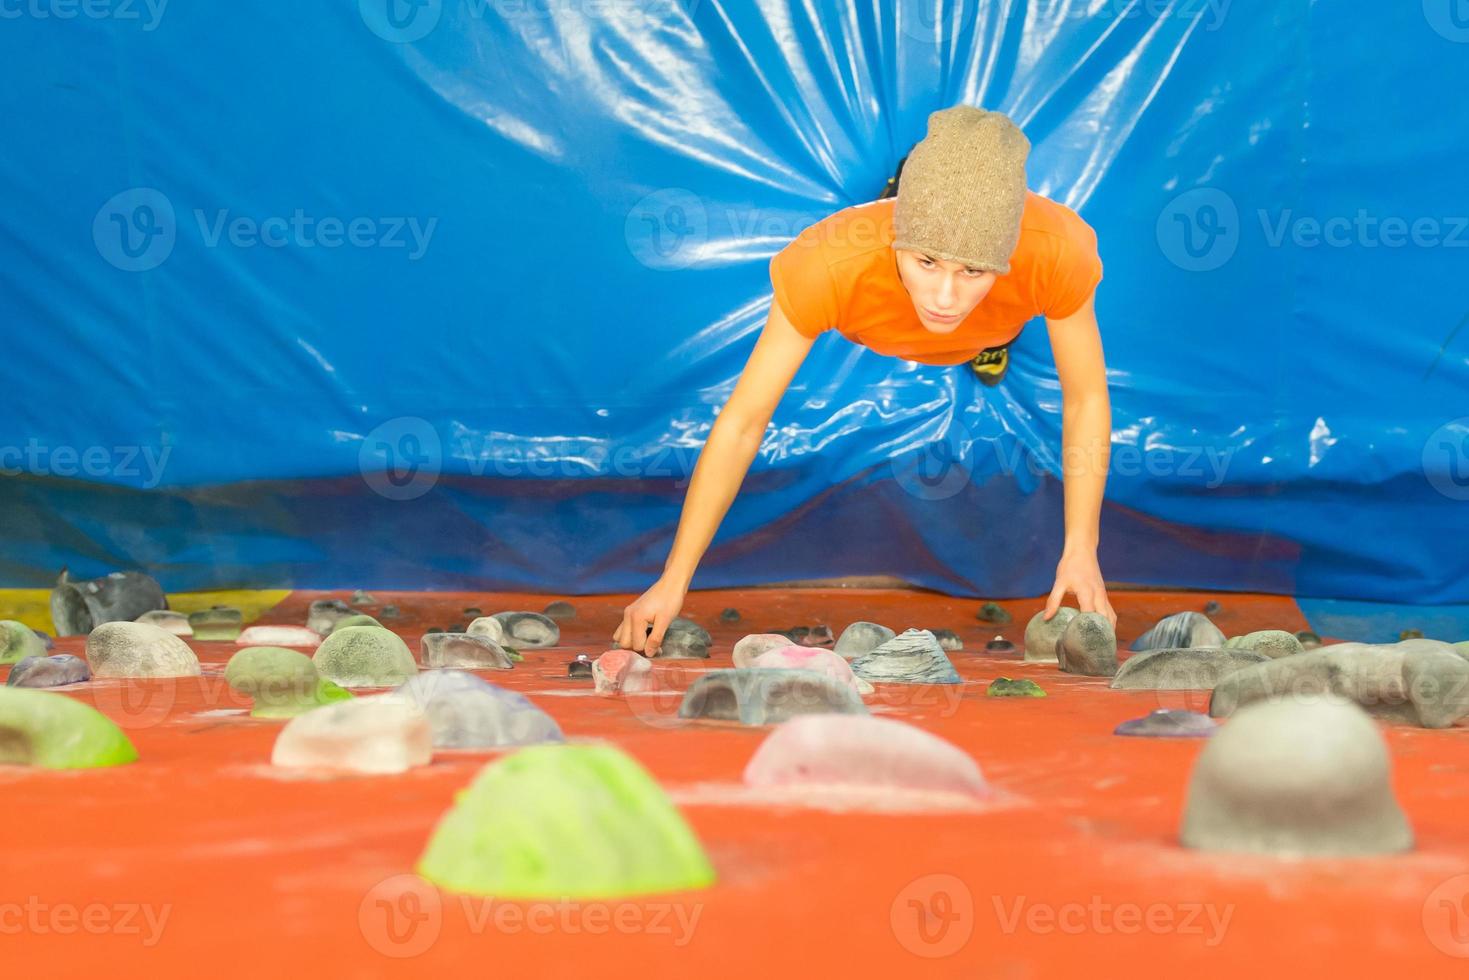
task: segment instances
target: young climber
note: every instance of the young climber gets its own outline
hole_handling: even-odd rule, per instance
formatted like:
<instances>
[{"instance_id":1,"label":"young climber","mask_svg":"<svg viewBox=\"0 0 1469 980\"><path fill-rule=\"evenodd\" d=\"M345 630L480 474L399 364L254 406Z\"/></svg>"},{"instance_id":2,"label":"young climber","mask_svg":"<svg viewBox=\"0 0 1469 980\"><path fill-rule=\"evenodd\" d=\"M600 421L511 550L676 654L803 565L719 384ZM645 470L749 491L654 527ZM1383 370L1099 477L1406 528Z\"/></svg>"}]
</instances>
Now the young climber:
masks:
<instances>
[{"instance_id":1,"label":"young climber","mask_svg":"<svg viewBox=\"0 0 1469 980\"><path fill-rule=\"evenodd\" d=\"M1024 168L1031 144L1017 126L1003 114L960 106L931 114L927 136L910 152L898 177L896 197L844 209L805 230L773 259L770 268L774 294L768 320L725 407L718 416L692 475L676 536L661 577L626 609L612 641L619 647L651 654L659 649L669 622L678 615L697 566L744 479L778 403L816 338L829 329L880 354L936 365L969 364L982 381L995 384L1005 372L1005 349L1031 318L1044 315L1063 396L1064 545L1045 612L1049 619L1070 592L1081 610L1100 612L1116 625L1097 560L1100 511L1109 457L1110 407L1093 293L1103 274L1094 232L1073 210L1027 190Z\"/></svg>"}]
</instances>

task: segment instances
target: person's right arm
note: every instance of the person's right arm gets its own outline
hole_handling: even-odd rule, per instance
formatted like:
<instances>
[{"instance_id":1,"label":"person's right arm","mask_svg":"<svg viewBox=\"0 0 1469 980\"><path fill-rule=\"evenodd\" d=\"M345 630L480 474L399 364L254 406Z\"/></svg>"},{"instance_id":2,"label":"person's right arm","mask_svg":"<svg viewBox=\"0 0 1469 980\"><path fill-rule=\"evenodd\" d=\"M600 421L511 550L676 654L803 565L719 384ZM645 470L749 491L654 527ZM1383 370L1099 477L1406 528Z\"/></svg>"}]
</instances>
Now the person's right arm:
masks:
<instances>
[{"instance_id":1,"label":"person's right arm","mask_svg":"<svg viewBox=\"0 0 1469 980\"><path fill-rule=\"evenodd\" d=\"M652 654L658 649L669 623L679 614L694 572L731 504L759 448L772 414L815 340L796 331L777 303L772 301L770 315L730 397L714 423L691 478L675 539L662 576L640 597L625 608L623 619L612 640L617 647Z\"/></svg>"}]
</instances>

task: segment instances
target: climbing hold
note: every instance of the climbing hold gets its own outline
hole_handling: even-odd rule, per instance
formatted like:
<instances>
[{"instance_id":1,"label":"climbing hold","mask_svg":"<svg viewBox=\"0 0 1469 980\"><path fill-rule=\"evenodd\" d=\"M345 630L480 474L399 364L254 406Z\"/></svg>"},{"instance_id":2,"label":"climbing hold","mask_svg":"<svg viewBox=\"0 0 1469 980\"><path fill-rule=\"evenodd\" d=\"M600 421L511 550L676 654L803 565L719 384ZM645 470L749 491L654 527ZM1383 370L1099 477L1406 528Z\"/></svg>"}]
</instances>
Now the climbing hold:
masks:
<instances>
[{"instance_id":1,"label":"climbing hold","mask_svg":"<svg viewBox=\"0 0 1469 980\"><path fill-rule=\"evenodd\" d=\"M796 645L791 645L764 652L751 663L750 667L764 669L790 669L811 670L831 677L849 685L860 694L870 694L875 690L870 683L855 675L846 659L833 651Z\"/></svg>"},{"instance_id":2,"label":"climbing hold","mask_svg":"<svg viewBox=\"0 0 1469 980\"><path fill-rule=\"evenodd\" d=\"M1205 604L1203 610L1204 615L1209 616L1217 615L1222 609L1221 604L1215 600L1208 600Z\"/></svg>"},{"instance_id":3,"label":"climbing hold","mask_svg":"<svg viewBox=\"0 0 1469 980\"><path fill-rule=\"evenodd\" d=\"M1225 644L1225 648L1253 651L1272 659L1293 655L1303 652L1303 645L1294 633L1282 630L1265 629L1230 638Z\"/></svg>"},{"instance_id":4,"label":"climbing hold","mask_svg":"<svg viewBox=\"0 0 1469 980\"><path fill-rule=\"evenodd\" d=\"M1196 712L1172 709L1158 709L1145 716L1124 721L1114 729L1114 735L1135 737L1178 738L1209 737L1220 727L1207 716Z\"/></svg>"},{"instance_id":5,"label":"climbing hold","mask_svg":"<svg viewBox=\"0 0 1469 980\"><path fill-rule=\"evenodd\" d=\"M962 650L963 646L962 640L955 631L948 629L931 630L943 650L947 652Z\"/></svg>"},{"instance_id":6,"label":"climbing hold","mask_svg":"<svg viewBox=\"0 0 1469 980\"><path fill-rule=\"evenodd\" d=\"M310 657L298 651L277 647L262 646L243 649L231 657L224 672L225 681L232 689L253 699L250 716L264 718L290 718L329 703L350 699L352 695L333 682L320 677Z\"/></svg>"},{"instance_id":7,"label":"climbing hold","mask_svg":"<svg viewBox=\"0 0 1469 980\"><path fill-rule=\"evenodd\" d=\"M504 644L507 640L507 636L500 619L494 616L486 616L474 619L467 627L466 632L472 635L482 636L497 644Z\"/></svg>"},{"instance_id":8,"label":"climbing hold","mask_svg":"<svg viewBox=\"0 0 1469 980\"><path fill-rule=\"evenodd\" d=\"M568 663L567 676L572 679L581 678L591 678L593 674L593 662L587 654L579 654L576 658Z\"/></svg>"},{"instance_id":9,"label":"climbing hold","mask_svg":"<svg viewBox=\"0 0 1469 980\"><path fill-rule=\"evenodd\" d=\"M350 601L353 606L376 605L376 600L372 595L360 589L355 589Z\"/></svg>"},{"instance_id":10,"label":"climbing hold","mask_svg":"<svg viewBox=\"0 0 1469 980\"><path fill-rule=\"evenodd\" d=\"M341 620L350 616L357 615L358 611L339 599L313 601L309 607L306 626L316 632L324 636L330 634L334 626Z\"/></svg>"},{"instance_id":11,"label":"climbing hold","mask_svg":"<svg viewBox=\"0 0 1469 980\"><path fill-rule=\"evenodd\" d=\"M895 631L883 625L866 621L857 621L847 626L836 641L832 651L849 659L865 655L896 636Z\"/></svg>"},{"instance_id":12,"label":"climbing hold","mask_svg":"<svg viewBox=\"0 0 1469 980\"><path fill-rule=\"evenodd\" d=\"M401 617L401 612L398 606L390 604L381 607L378 614L378 619L396 619Z\"/></svg>"},{"instance_id":13,"label":"climbing hold","mask_svg":"<svg viewBox=\"0 0 1469 980\"><path fill-rule=\"evenodd\" d=\"M1224 646L1226 641L1224 634L1203 614L1192 611L1185 611L1164 617L1133 642L1131 649L1138 652L1159 649L1173 649L1193 647L1219 648Z\"/></svg>"},{"instance_id":14,"label":"climbing hold","mask_svg":"<svg viewBox=\"0 0 1469 980\"><path fill-rule=\"evenodd\" d=\"M312 658L320 675L346 688L397 686L416 674L418 666L404 641L393 632L379 626L338 626L315 651Z\"/></svg>"},{"instance_id":15,"label":"climbing hold","mask_svg":"<svg viewBox=\"0 0 1469 980\"><path fill-rule=\"evenodd\" d=\"M768 650L781 648L792 644L792 640L783 634L775 633L749 634L736 642L733 650L733 662L736 668L750 667L757 657Z\"/></svg>"},{"instance_id":16,"label":"climbing hold","mask_svg":"<svg viewBox=\"0 0 1469 980\"><path fill-rule=\"evenodd\" d=\"M1062 671L1075 674L1110 677L1116 674L1118 667L1115 635L1108 619L1099 613L1078 613L1069 623L1057 644L1057 662Z\"/></svg>"},{"instance_id":17,"label":"climbing hold","mask_svg":"<svg viewBox=\"0 0 1469 980\"><path fill-rule=\"evenodd\" d=\"M992 601L986 601L980 608L976 614L976 618L981 621L1001 625L1009 624L1013 618L1003 607Z\"/></svg>"},{"instance_id":18,"label":"climbing hold","mask_svg":"<svg viewBox=\"0 0 1469 980\"><path fill-rule=\"evenodd\" d=\"M722 610L719 616L720 623L736 623L740 621L742 617L737 609L730 607Z\"/></svg>"},{"instance_id":19,"label":"climbing hold","mask_svg":"<svg viewBox=\"0 0 1469 980\"><path fill-rule=\"evenodd\" d=\"M441 819L414 870L434 884L451 892L494 896L498 899L610 899L708 887L716 875L691 829L652 777L627 754L609 745L551 745L526 748L486 766Z\"/></svg>"},{"instance_id":20,"label":"climbing hold","mask_svg":"<svg viewBox=\"0 0 1469 980\"><path fill-rule=\"evenodd\" d=\"M1037 684L1033 681L1028 679L1013 679L1006 677L999 677L988 686L986 693L991 697L1047 697L1046 692Z\"/></svg>"},{"instance_id":21,"label":"climbing hold","mask_svg":"<svg viewBox=\"0 0 1469 980\"><path fill-rule=\"evenodd\" d=\"M371 627L385 629L379 620L369 615L358 613L338 619L332 629L332 633L340 629L358 627Z\"/></svg>"},{"instance_id":22,"label":"climbing hold","mask_svg":"<svg viewBox=\"0 0 1469 980\"><path fill-rule=\"evenodd\" d=\"M44 657L46 650L44 642L25 624L12 620L2 620L0 624L0 664L13 664L29 657Z\"/></svg>"},{"instance_id":23,"label":"climbing hold","mask_svg":"<svg viewBox=\"0 0 1469 980\"><path fill-rule=\"evenodd\" d=\"M462 671L448 670L420 674L385 696L411 704L428 718L434 746L440 748L490 748L565 741L561 729L551 717L523 696Z\"/></svg>"},{"instance_id":24,"label":"climbing hold","mask_svg":"<svg viewBox=\"0 0 1469 980\"><path fill-rule=\"evenodd\" d=\"M1070 622L1078 613L1077 609L1062 605L1048 622L1044 617L1044 610L1036 613L1028 622L1024 636L1025 651L1024 660L1028 662L1057 663L1057 644Z\"/></svg>"},{"instance_id":25,"label":"climbing hold","mask_svg":"<svg viewBox=\"0 0 1469 980\"><path fill-rule=\"evenodd\" d=\"M744 771L744 782L750 786L791 788L826 787L857 787L959 794L980 799L991 794L976 762L956 746L913 725L897 720L867 716L825 714L799 717L778 726L760 745Z\"/></svg>"},{"instance_id":26,"label":"climbing hold","mask_svg":"<svg viewBox=\"0 0 1469 980\"><path fill-rule=\"evenodd\" d=\"M136 750L125 734L107 717L90 706L63 694L8 686L0 688L0 765L17 765L56 769L96 768L131 763L137 759Z\"/></svg>"},{"instance_id":27,"label":"climbing hold","mask_svg":"<svg viewBox=\"0 0 1469 980\"><path fill-rule=\"evenodd\" d=\"M852 669L856 675L872 682L926 684L958 684L962 681L933 634L925 630L910 629L884 643L869 653L851 662Z\"/></svg>"},{"instance_id":28,"label":"climbing hold","mask_svg":"<svg viewBox=\"0 0 1469 980\"><path fill-rule=\"evenodd\" d=\"M1307 650L1316 648L1322 646L1322 641L1320 636L1314 632L1309 630L1297 631L1295 635L1300 642L1303 648Z\"/></svg>"},{"instance_id":29,"label":"climbing hold","mask_svg":"<svg viewBox=\"0 0 1469 980\"><path fill-rule=\"evenodd\" d=\"M199 661L193 651L177 636L158 627L140 623L114 621L97 626L86 638L85 655L94 678L196 676L201 674Z\"/></svg>"},{"instance_id":30,"label":"climbing hold","mask_svg":"<svg viewBox=\"0 0 1469 980\"><path fill-rule=\"evenodd\" d=\"M313 648L320 645L322 638L320 634L304 626L282 625L254 625L241 631L235 641L239 646L264 646Z\"/></svg>"},{"instance_id":31,"label":"climbing hold","mask_svg":"<svg viewBox=\"0 0 1469 980\"><path fill-rule=\"evenodd\" d=\"M1180 648L1171 650L1154 650L1132 656L1118 670L1110 686L1113 690L1211 690L1226 674L1269 661L1268 657L1262 653L1241 649Z\"/></svg>"},{"instance_id":32,"label":"climbing hold","mask_svg":"<svg viewBox=\"0 0 1469 980\"><path fill-rule=\"evenodd\" d=\"M660 685L652 664L638 652L622 649L613 649L605 652L593 662L592 673L596 694L639 693L658 689Z\"/></svg>"},{"instance_id":33,"label":"climbing hold","mask_svg":"<svg viewBox=\"0 0 1469 980\"><path fill-rule=\"evenodd\" d=\"M1010 655L1016 653L1016 648L1014 644L1002 636L998 635L991 640L987 642L985 648L987 653L995 655Z\"/></svg>"},{"instance_id":34,"label":"climbing hold","mask_svg":"<svg viewBox=\"0 0 1469 980\"><path fill-rule=\"evenodd\" d=\"M1406 628L1400 631L1399 640L1419 639L1424 638L1424 634L1421 629L1411 628Z\"/></svg>"},{"instance_id":35,"label":"climbing hold","mask_svg":"<svg viewBox=\"0 0 1469 980\"><path fill-rule=\"evenodd\" d=\"M707 659L709 655L710 635L700 627L688 620L674 619L666 629L661 643L654 654L658 659Z\"/></svg>"},{"instance_id":36,"label":"climbing hold","mask_svg":"<svg viewBox=\"0 0 1469 980\"><path fill-rule=\"evenodd\" d=\"M543 611L543 615L557 621L574 619L576 615L576 609L569 601L557 600L548 604Z\"/></svg>"},{"instance_id":37,"label":"climbing hold","mask_svg":"<svg viewBox=\"0 0 1469 980\"><path fill-rule=\"evenodd\" d=\"M12 667L6 682L8 687L43 688L59 686L87 681L91 676L87 663L74 655L61 654L52 656L31 656L23 659Z\"/></svg>"},{"instance_id":38,"label":"climbing hold","mask_svg":"<svg viewBox=\"0 0 1469 980\"><path fill-rule=\"evenodd\" d=\"M1211 739L1198 758L1190 780L1180 836L1184 846L1211 851L1247 852L1290 857L1341 857L1396 853L1412 849L1412 833L1391 789L1389 751L1375 725L1361 709L1332 697L1313 701L1268 700L1243 708ZM1267 669L1299 658L1288 658L1266 664Z\"/></svg>"},{"instance_id":39,"label":"climbing hold","mask_svg":"<svg viewBox=\"0 0 1469 980\"><path fill-rule=\"evenodd\" d=\"M825 624L818 624L808 628L806 632L800 641L801 645L812 647L828 647L833 645L834 639L830 626Z\"/></svg>"},{"instance_id":40,"label":"climbing hold","mask_svg":"<svg viewBox=\"0 0 1469 980\"><path fill-rule=\"evenodd\" d=\"M88 581L73 581L64 567L49 597L50 612L59 636L85 635L104 622L133 621L147 611L167 609L167 602L163 590L156 580L140 571L116 572Z\"/></svg>"},{"instance_id":41,"label":"climbing hold","mask_svg":"<svg viewBox=\"0 0 1469 980\"><path fill-rule=\"evenodd\" d=\"M190 637L194 634L187 615L173 610L150 610L137 617L134 621L160 627L178 636Z\"/></svg>"},{"instance_id":42,"label":"climbing hold","mask_svg":"<svg viewBox=\"0 0 1469 980\"><path fill-rule=\"evenodd\" d=\"M240 635L243 619L240 609L217 607L189 614L188 620L194 639L206 642L232 642Z\"/></svg>"},{"instance_id":43,"label":"climbing hold","mask_svg":"<svg viewBox=\"0 0 1469 980\"><path fill-rule=\"evenodd\" d=\"M519 611L497 613L493 616L500 624L504 632L504 639L510 641L523 648L538 648L551 647L559 643L560 635L559 627L555 621L548 617L539 613Z\"/></svg>"},{"instance_id":44,"label":"climbing hold","mask_svg":"<svg viewBox=\"0 0 1469 980\"><path fill-rule=\"evenodd\" d=\"M802 714L835 713L866 714L867 710L852 685L813 671L793 669L751 669L714 670L699 678L687 689L677 715L685 719L729 720L748 725L774 724Z\"/></svg>"},{"instance_id":45,"label":"climbing hold","mask_svg":"<svg viewBox=\"0 0 1469 980\"><path fill-rule=\"evenodd\" d=\"M435 668L512 669L513 661L503 647L484 636L470 633L440 632L424 634L420 640L420 656L424 666Z\"/></svg>"},{"instance_id":46,"label":"climbing hold","mask_svg":"<svg viewBox=\"0 0 1469 980\"><path fill-rule=\"evenodd\" d=\"M1210 701L1210 715L1225 718L1247 704L1285 694L1298 699L1312 699L1326 692L1356 703L1379 717L1429 728L1445 728L1469 714L1469 662L1457 655L1449 644L1427 639L1413 639L1390 644L1342 643L1270 661L1229 674L1216 685Z\"/></svg>"},{"instance_id":47,"label":"climbing hold","mask_svg":"<svg viewBox=\"0 0 1469 980\"><path fill-rule=\"evenodd\" d=\"M273 766L324 768L378 774L400 773L417 766L428 765L432 756L432 736L429 721L416 707L390 697L377 696L343 701L306 712L289 721L276 739L271 758Z\"/></svg>"}]
</instances>

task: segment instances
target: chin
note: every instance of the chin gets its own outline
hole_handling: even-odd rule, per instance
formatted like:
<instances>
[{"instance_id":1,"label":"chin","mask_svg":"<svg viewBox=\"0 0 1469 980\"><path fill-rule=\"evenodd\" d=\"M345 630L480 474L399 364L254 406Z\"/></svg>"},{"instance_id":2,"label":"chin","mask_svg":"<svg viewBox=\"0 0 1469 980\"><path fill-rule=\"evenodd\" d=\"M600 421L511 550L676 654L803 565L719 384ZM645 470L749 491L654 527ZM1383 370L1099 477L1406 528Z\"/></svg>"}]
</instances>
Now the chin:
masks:
<instances>
[{"instance_id":1,"label":"chin","mask_svg":"<svg viewBox=\"0 0 1469 980\"><path fill-rule=\"evenodd\" d=\"M937 324L920 317L920 324L929 332L942 335L953 333L963 322L962 318L950 324Z\"/></svg>"}]
</instances>

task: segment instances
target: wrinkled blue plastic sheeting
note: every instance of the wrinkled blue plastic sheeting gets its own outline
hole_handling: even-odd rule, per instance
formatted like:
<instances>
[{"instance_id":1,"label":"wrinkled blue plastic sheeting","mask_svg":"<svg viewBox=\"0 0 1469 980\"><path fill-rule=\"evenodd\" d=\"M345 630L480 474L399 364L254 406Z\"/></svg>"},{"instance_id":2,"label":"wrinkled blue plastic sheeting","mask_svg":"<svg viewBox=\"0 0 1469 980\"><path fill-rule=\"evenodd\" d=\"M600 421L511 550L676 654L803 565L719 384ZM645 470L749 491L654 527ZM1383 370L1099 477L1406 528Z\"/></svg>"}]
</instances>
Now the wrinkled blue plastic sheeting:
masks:
<instances>
[{"instance_id":1,"label":"wrinkled blue plastic sheeting","mask_svg":"<svg viewBox=\"0 0 1469 980\"><path fill-rule=\"evenodd\" d=\"M318 5L64 5L41 0L5 11L0 153L0 295L12 372L0 390L0 464L20 476L4 481L4 584L47 584L61 563L84 575L143 566L174 590L221 584L545 588L578 592L642 588L667 555L688 471L765 318L768 258L811 220L876 195L933 110L963 101L1009 112L1031 137L1030 186L1075 208L1098 230L1107 276L1097 297L1113 396L1114 460L1103 523L1102 568L1112 580L1434 603L1469 600L1469 554L1461 544L1469 493L1469 292L1463 284L1466 131L1445 123L1444 99L1469 84L1469 32L1450 3L1248 5L1219 2L862 3L693 0L440 0L416 7L376 0ZM995 595L1046 591L1061 542L1060 400L1042 322L1024 331L1006 385L984 390L962 369L909 365L824 337L798 376L695 585L728 585L793 577L886 573L955 592Z\"/></svg>"}]
</instances>

